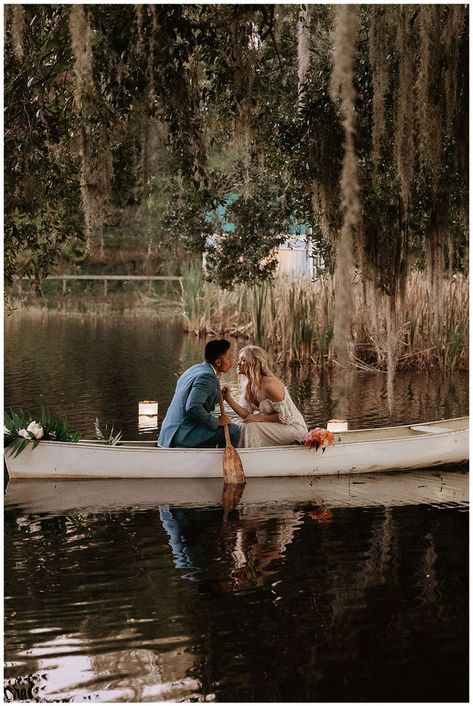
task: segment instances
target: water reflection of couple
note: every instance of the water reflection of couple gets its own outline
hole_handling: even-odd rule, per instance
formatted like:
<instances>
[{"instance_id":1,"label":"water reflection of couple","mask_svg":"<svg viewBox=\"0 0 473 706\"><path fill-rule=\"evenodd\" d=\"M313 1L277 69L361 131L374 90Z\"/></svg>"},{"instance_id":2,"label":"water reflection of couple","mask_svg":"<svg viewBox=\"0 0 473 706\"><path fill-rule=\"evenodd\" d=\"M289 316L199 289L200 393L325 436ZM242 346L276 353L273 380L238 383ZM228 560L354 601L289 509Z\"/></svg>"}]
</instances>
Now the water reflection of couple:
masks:
<instances>
[{"instance_id":1,"label":"water reflection of couple","mask_svg":"<svg viewBox=\"0 0 473 706\"><path fill-rule=\"evenodd\" d=\"M303 512L284 506L269 509L262 506L248 506L233 511L227 520L223 519L221 508L185 508L160 506L160 518L171 548L175 567L185 571L181 577L191 581L204 582L211 591L226 592L261 586L277 571L277 561L284 559L288 545L292 543L296 531L303 520Z\"/></svg>"},{"instance_id":2,"label":"water reflection of couple","mask_svg":"<svg viewBox=\"0 0 473 706\"><path fill-rule=\"evenodd\" d=\"M228 423L232 445L243 447L258 447L290 444L301 440L307 432L305 421L292 400L286 387L270 370L267 353L257 346L246 346L240 352L236 369L242 382L242 393L238 402L234 399L228 386L222 386L222 396L239 417L238 423L231 423L230 417L225 413L217 417L211 414L219 398L220 375L229 371L233 364L229 341L223 339L209 341L205 348L205 362L193 366L184 372L178 380L175 393L162 424L157 445L164 447L209 448L225 446L223 427Z\"/></svg>"}]
</instances>

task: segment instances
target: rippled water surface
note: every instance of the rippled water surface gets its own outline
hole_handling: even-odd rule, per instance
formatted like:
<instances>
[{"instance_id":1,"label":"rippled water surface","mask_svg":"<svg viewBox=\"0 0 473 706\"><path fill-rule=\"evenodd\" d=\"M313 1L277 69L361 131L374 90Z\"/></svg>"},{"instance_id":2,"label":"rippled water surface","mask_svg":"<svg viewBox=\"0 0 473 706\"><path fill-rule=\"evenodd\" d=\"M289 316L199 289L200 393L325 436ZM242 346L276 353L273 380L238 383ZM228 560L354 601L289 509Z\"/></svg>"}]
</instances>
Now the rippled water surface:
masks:
<instances>
[{"instance_id":1,"label":"rippled water surface","mask_svg":"<svg viewBox=\"0 0 473 706\"><path fill-rule=\"evenodd\" d=\"M250 479L241 497L227 504L219 481L25 481L8 484L5 501L5 701L148 701L175 700L258 701L465 701L468 697L467 628L468 476L463 470L452 469L320 479ZM177 374L201 358L202 342L182 336L178 327L149 318L88 318L21 314L5 321L5 405L37 410L43 404L68 417L73 428L91 437L95 415L124 429L126 438L141 438L137 423L138 399L159 399L161 419L172 395ZM389 411L385 375L359 372L350 381L348 416L352 427L419 421L468 413L467 375L459 375L448 383L433 372L401 374L396 380L393 406ZM281 371L310 425L325 423L334 411L330 381Z\"/></svg>"},{"instance_id":2,"label":"rippled water surface","mask_svg":"<svg viewBox=\"0 0 473 706\"><path fill-rule=\"evenodd\" d=\"M140 439L137 416L139 400L158 399L162 419L173 395L176 379L187 367L202 360L205 341L183 334L178 324L166 323L150 317L128 316L93 317L43 313L27 314L20 311L5 320L5 405L34 411L45 405L61 414L67 413L72 426L85 437L94 438L93 419L112 422L124 431L125 438ZM468 409L468 373L460 373L447 381L435 370L425 372L413 371L397 375L392 406L389 411L386 374L357 371L347 382L347 401L344 413L352 428L425 421L464 415ZM310 426L325 424L335 413L332 379L318 377L314 371L278 368L278 373L282 376ZM226 375L227 380L236 385L235 372ZM236 360L237 349L246 344L243 340L233 346ZM337 378L341 375L335 370L332 377Z\"/></svg>"}]
</instances>

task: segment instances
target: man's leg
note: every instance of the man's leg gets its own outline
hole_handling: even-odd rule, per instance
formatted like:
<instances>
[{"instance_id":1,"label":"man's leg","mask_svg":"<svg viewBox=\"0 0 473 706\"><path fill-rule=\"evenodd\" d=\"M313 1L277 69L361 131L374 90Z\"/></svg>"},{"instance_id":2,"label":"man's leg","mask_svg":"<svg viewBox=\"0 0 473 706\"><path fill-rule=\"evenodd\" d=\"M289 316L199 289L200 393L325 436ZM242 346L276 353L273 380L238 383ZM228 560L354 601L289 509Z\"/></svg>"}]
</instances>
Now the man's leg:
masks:
<instances>
[{"instance_id":1,"label":"man's leg","mask_svg":"<svg viewBox=\"0 0 473 706\"><path fill-rule=\"evenodd\" d=\"M240 426L236 424L230 424L229 427L230 438L232 445L232 446L237 447L240 439L241 431L241 426Z\"/></svg>"},{"instance_id":2,"label":"man's leg","mask_svg":"<svg viewBox=\"0 0 473 706\"><path fill-rule=\"evenodd\" d=\"M237 447L240 437L241 430L239 426L235 424L229 424L229 431L230 439L232 446ZM224 430L223 426L218 429L216 436L217 441L216 445L220 448L224 448L226 444Z\"/></svg>"},{"instance_id":3,"label":"man's leg","mask_svg":"<svg viewBox=\"0 0 473 706\"><path fill-rule=\"evenodd\" d=\"M215 435L209 440L200 444L196 445L195 449L196 448L224 448L226 444L225 440L224 427L219 427ZM240 427L235 424L230 424L229 427L230 439L233 446L237 447L240 436Z\"/></svg>"}]
</instances>

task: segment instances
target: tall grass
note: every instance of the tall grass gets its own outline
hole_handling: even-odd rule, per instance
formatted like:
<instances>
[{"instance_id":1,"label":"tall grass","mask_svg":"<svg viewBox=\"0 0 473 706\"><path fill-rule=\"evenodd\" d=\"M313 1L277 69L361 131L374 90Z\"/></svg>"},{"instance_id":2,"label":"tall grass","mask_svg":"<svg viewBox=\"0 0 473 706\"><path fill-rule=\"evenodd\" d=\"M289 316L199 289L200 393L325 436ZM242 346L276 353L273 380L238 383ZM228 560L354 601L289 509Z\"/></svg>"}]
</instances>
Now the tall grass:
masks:
<instances>
[{"instance_id":1,"label":"tall grass","mask_svg":"<svg viewBox=\"0 0 473 706\"><path fill-rule=\"evenodd\" d=\"M330 277L320 278L314 282L302 277L278 276L273 282L254 287L238 286L232 291L222 290L205 279L198 263L189 267L183 274L181 305L185 329L199 335L211 334L243 337L270 350L275 359L292 364L312 363L320 367L331 363L333 336L332 281ZM445 371L468 367L468 279L458 274L441 282L434 297L428 278L422 272L412 272L408 280L404 307L397 307L397 315L393 315L388 298L364 288L360 282L353 286L354 312L352 326L353 354L356 365L382 370L429 367L433 365Z\"/></svg>"}]
</instances>

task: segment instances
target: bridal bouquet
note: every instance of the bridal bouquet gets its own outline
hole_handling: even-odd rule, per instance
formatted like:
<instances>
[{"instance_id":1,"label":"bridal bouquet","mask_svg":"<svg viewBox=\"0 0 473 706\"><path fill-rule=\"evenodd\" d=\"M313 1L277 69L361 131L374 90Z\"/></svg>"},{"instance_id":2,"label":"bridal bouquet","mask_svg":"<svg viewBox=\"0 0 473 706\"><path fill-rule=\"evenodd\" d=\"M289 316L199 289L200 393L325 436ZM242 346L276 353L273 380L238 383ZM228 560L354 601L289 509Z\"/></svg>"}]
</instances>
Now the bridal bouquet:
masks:
<instances>
[{"instance_id":1,"label":"bridal bouquet","mask_svg":"<svg viewBox=\"0 0 473 706\"><path fill-rule=\"evenodd\" d=\"M302 440L303 445L309 448L314 448L317 450L322 447L322 454L326 447L333 444L334 440L334 436L333 433L323 428L316 428L311 430L306 434Z\"/></svg>"},{"instance_id":2,"label":"bridal bouquet","mask_svg":"<svg viewBox=\"0 0 473 706\"><path fill-rule=\"evenodd\" d=\"M32 448L36 447L41 439L56 441L77 442L81 437L70 430L67 418L62 421L56 420L48 409L42 408L40 415L33 416L25 413L21 410L17 413L12 410L4 413L4 445L7 449L6 453L17 456L26 448L29 443L33 444Z\"/></svg>"}]
</instances>

